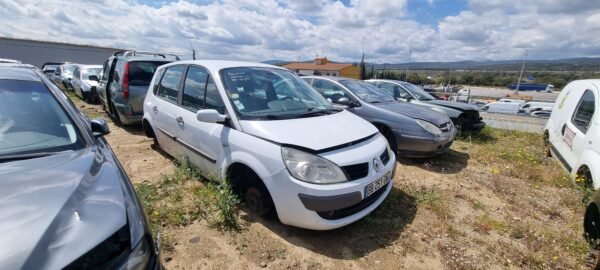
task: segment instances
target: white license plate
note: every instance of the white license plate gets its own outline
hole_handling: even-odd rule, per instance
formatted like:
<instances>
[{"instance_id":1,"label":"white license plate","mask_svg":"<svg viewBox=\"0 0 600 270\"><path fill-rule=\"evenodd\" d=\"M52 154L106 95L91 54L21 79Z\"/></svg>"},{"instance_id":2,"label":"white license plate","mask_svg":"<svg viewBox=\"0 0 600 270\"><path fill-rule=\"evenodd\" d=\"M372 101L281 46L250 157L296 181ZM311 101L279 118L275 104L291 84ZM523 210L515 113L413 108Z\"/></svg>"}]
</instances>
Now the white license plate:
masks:
<instances>
[{"instance_id":1,"label":"white license plate","mask_svg":"<svg viewBox=\"0 0 600 270\"><path fill-rule=\"evenodd\" d=\"M368 197L369 196L375 192L388 184L391 179L391 172L389 172L385 174L385 175L378 179L372 182L365 187L365 194L364 198Z\"/></svg>"}]
</instances>

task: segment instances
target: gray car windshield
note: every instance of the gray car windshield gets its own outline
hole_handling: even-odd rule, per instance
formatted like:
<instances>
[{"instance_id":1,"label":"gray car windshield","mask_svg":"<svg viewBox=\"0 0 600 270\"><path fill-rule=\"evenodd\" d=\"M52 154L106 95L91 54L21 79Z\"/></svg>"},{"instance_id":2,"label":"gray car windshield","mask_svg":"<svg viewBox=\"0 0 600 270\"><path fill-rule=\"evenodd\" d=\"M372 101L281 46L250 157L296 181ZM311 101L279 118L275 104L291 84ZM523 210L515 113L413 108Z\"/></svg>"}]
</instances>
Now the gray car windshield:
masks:
<instances>
[{"instance_id":1,"label":"gray car windshield","mask_svg":"<svg viewBox=\"0 0 600 270\"><path fill-rule=\"evenodd\" d=\"M46 152L54 152L79 149L85 146L76 127L58 102L45 86L40 82L16 80L0 80L0 161L8 156Z\"/></svg>"},{"instance_id":2,"label":"gray car windshield","mask_svg":"<svg viewBox=\"0 0 600 270\"><path fill-rule=\"evenodd\" d=\"M272 68L252 67L240 67L220 70L220 74L228 96L239 116L243 119L262 119L267 120L272 119L295 118L300 118L334 113L338 111L315 90L294 74L286 70Z\"/></svg>"},{"instance_id":3,"label":"gray car windshield","mask_svg":"<svg viewBox=\"0 0 600 270\"><path fill-rule=\"evenodd\" d=\"M372 85L368 83L362 81L354 80L340 80L339 82L347 88L362 100L369 103L380 103L395 102L394 98L383 91Z\"/></svg>"},{"instance_id":4,"label":"gray car windshield","mask_svg":"<svg viewBox=\"0 0 600 270\"><path fill-rule=\"evenodd\" d=\"M420 87L409 83L402 83L402 86L406 88L417 100L423 100L421 101L430 100L435 100L436 98L431 95L424 90Z\"/></svg>"}]
</instances>

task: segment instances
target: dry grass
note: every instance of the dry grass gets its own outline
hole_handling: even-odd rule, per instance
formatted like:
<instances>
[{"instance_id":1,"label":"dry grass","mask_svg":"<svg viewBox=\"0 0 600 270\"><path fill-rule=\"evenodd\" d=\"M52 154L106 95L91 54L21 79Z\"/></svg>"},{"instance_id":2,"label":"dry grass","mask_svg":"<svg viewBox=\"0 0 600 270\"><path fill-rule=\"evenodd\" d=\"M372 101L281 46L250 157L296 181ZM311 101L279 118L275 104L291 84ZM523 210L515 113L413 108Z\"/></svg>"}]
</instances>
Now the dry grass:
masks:
<instances>
[{"instance_id":1,"label":"dry grass","mask_svg":"<svg viewBox=\"0 0 600 270\"><path fill-rule=\"evenodd\" d=\"M473 158L484 164L490 164L490 173L493 175L502 175L525 180L532 184L534 187L544 185L562 187L570 185L570 181L567 174L559 167L553 159L546 157L546 148L542 137L538 134L508 130L496 129L486 127L479 133L461 135L458 140L463 148L468 148Z\"/></svg>"},{"instance_id":2,"label":"dry grass","mask_svg":"<svg viewBox=\"0 0 600 270\"><path fill-rule=\"evenodd\" d=\"M154 234L160 231L163 236L163 247L168 250L172 248L170 241L169 231L178 226L186 226L202 218L211 226L223 230L239 230L238 219L238 200L231 190L228 185L202 181L199 173L185 162L180 162L175 167L173 174L169 175L164 175L158 183L145 182L135 185L136 191L148 216L148 221Z\"/></svg>"}]
</instances>

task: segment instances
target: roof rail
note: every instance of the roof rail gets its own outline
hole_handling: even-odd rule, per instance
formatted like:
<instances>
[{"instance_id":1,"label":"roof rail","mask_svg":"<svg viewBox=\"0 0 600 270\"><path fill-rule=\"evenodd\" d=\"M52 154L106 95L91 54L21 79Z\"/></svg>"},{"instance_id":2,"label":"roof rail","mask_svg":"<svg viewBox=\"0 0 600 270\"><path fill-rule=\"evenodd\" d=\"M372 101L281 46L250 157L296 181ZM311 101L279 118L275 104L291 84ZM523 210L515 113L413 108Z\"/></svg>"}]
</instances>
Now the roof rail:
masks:
<instances>
[{"instance_id":1,"label":"roof rail","mask_svg":"<svg viewBox=\"0 0 600 270\"><path fill-rule=\"evenodd\" d=\"M125 57L129 57L141 55L149 55L158 57L167 58L167 56L175 58L176 60L180 60L179 56L175 55L176 54L163 53L147 51L138 51L133 50L129 51L119 51L114 53L113 56L117 56L121 55Z\"/></svg>"}]
</instances>

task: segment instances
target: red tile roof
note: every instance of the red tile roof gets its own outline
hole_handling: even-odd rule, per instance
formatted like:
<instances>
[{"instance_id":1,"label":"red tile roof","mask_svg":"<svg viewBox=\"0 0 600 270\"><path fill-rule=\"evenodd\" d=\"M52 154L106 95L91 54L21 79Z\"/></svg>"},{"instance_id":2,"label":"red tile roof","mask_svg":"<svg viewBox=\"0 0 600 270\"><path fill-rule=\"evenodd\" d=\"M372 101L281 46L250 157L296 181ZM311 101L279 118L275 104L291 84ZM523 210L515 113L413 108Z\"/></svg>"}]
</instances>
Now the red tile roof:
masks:
<instances>
[{"instance_id":1,"label":"red tile roof","mask_svg":"<svg viewBox=\"0 0 600 270\"><path fill-rule=\"evenodd\" d=\"M329 62L325 64L320 64L318 65L313 62L308 63L304 63L300 62L298 63L292 63L282 66L284 67L291 70L325 70L338 71L347 67L352 66L352 64L336 63L331 63Z\"/></svg>"}]
</instances>

